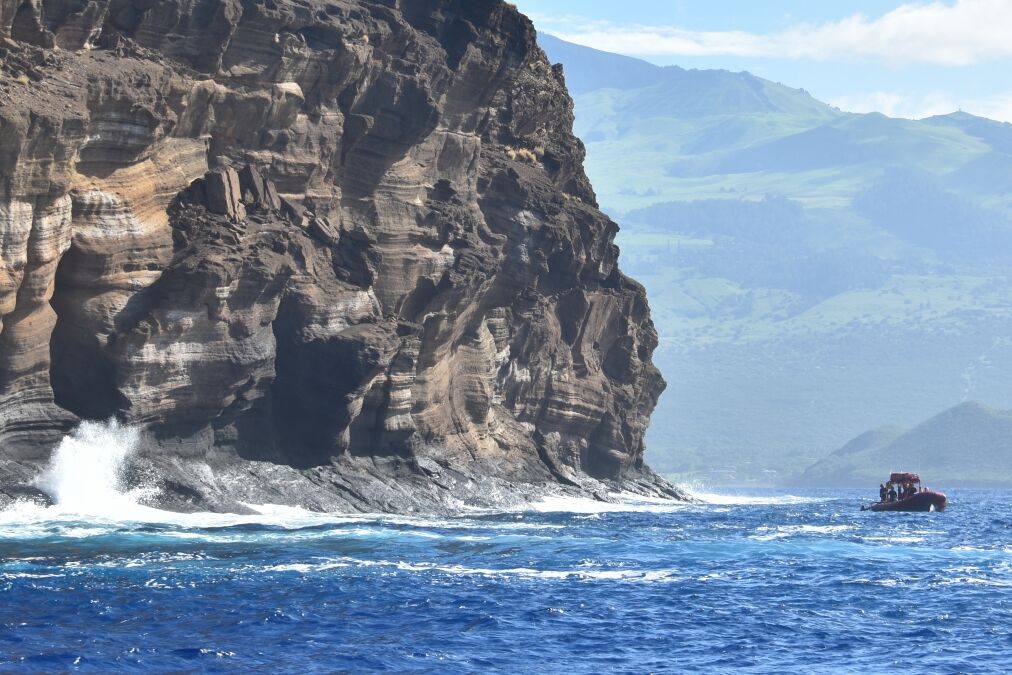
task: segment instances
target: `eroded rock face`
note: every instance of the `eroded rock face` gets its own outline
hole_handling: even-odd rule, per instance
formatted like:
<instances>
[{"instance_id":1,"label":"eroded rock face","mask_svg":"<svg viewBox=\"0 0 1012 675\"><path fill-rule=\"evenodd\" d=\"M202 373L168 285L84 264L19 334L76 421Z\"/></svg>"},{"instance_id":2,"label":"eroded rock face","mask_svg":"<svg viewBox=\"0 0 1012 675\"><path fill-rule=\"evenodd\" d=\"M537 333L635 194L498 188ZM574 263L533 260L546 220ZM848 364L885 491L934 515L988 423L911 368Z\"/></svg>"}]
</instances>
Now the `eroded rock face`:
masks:
<instances>
[{"instance_id":1,"label":"eroded rock face","mask_svg":"<svg viewBox=\"0 0 1012 675\"><path fill-rule=\"evenodd\" d=\"M583 146L571 135L572 107L560 70L547 62L528 20L499 0L165 0L155 3L132 0L0 0L3 70L0 92L0 445L7 460L37 464L76 420L116 417L147 430L144 456L180 494L213 505L274 490L279 498L323 507L400 508L467 501L492 504L515 485L555 484L596 491L620 484L644 492L674 494L643 465L643 433L664 381L649 360L657 342L644 292L617 269L616 225L600 212L582 168ZM203 468L244 473L227 487Z\"/></svg>"}]
</instances>

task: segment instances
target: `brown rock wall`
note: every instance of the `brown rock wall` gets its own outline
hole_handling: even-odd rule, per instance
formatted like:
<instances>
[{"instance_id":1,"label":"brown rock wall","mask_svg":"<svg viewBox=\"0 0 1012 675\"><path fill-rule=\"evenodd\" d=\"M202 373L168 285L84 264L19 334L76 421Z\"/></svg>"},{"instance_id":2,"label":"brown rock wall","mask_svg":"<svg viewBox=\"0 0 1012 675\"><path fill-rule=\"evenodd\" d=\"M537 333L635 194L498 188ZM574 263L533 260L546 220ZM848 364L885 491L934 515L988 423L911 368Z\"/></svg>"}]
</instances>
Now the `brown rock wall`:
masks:
<instances>
[{"instance_id":1,"label":"brown rock wall","mask_svg":"<svg viewBox=\"0 0 1012 675\"><path fill-rule=\"evenodd\" d=\"M140 0L43 1L15 6L0 0L0 26L7 77L0 84L0 452L12 459L40 457L75 419L115 416L146 428L152 460L259 461L297 468L318 482L326 466L334 486L371 461L388 473L437 480L435 467L460 477L491 475L508 482L558 482L594 488L598 481L636 481L664 492L643 464L643 433L664 381L649 359L657 341L642 288L619 273L615 224L599 211L582 167L583 147L572 134L572 106L560 70L547 62L528 20L499 0L370 1Z\"/></svg>"}]
</instances>

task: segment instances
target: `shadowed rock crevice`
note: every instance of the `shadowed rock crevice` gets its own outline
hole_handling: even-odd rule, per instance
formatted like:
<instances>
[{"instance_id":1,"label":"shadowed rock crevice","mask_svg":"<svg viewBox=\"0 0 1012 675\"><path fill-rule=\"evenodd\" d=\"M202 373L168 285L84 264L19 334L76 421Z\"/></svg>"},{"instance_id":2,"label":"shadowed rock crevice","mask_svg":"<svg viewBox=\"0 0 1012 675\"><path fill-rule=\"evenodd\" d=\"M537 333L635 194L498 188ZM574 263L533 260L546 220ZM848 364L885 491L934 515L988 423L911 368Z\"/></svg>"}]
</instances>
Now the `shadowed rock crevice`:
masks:
<instances>
[{"instance_id":1,"label":"shadowed rock crevice","mask_svg":"<svg viewBox=\"0 0 1012 675\"><path fill-rule=\"evenodd\" d=\"M73 323L71 306L74 300L60 293L59 271L57 277L57 290L52 301L58 319L50 340L51 364L50 377L55 403L80 418L99 421L113 418L129 404L117 389L115 365L106 355L96 336ZM61 264L72 265L74 257L70 256Z\"/></svg>"}]
</instances>

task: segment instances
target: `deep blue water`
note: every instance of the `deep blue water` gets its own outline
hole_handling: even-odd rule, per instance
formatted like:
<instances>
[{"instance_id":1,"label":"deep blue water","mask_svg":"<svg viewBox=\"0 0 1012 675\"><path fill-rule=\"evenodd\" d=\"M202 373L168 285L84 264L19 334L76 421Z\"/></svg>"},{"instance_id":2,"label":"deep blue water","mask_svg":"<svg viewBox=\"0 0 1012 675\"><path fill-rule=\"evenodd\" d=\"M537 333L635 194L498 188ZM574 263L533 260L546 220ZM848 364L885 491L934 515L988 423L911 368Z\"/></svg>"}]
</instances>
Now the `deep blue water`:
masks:
<instances>
[{"instance_id":1,"label":"deep blue water","mask_svg":"<svg viewBox=\"0 0 1012 675\"><path fill-rule=\"evenodd\" d=\"M566 673L708 671L761 672L999 672L1012 670L1012 493L950 490L950 511L926 514L862 514L860 493L751 492L761 498L726 497L721 504L600 513L532 512L437 518L330 517L278 511L262 518L144 513L122 520L76 517L29 509L0 515L0 663L4 669L102 671L342 671Z\"/></svg>"}]
</instances>

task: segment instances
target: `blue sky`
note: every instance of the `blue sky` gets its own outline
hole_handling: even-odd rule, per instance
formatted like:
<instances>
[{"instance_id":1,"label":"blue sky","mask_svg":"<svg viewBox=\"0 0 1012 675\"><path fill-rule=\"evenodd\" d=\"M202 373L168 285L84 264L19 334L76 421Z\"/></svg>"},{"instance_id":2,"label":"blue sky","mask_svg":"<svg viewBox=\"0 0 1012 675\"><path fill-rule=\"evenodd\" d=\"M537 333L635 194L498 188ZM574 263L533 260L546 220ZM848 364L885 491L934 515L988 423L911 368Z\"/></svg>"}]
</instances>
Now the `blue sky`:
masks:
<instances>
[{"instance_id":1,"label":"blue sky","mask_svg":"<svg viewBox=\"0 0 1012 675\"><path fill-rule=\"evenodd\" d=\"M959 109L1004 121L1012 120L1012 0L856 0L845 2L833 0L638 0L519 0L518 7L533 18L539 30L599 49L635 56L663 65L673 64L688 68L719 68L743 70L795 87L803 87L822 100L855 112L877 111L894 116L917 118Z\"/></svg>"}]
</instances>

